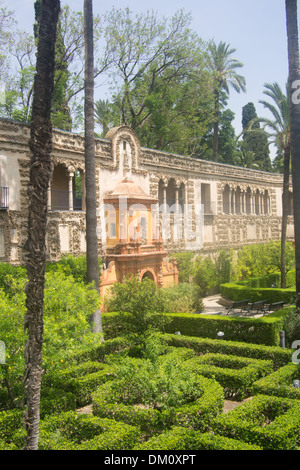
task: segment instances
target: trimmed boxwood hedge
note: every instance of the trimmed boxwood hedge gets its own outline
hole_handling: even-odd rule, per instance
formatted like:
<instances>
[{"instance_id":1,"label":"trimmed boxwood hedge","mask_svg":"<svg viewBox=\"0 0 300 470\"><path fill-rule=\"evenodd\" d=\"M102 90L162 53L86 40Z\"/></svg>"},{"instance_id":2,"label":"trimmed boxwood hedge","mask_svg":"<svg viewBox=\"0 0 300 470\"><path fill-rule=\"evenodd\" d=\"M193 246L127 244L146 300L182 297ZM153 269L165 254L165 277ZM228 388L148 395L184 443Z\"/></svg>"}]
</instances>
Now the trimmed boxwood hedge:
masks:
<instances>
[{"instance_id":1,"label":"trimmed boxwood hedge","mask_svg":"<svg viewBox=\"0 0 300 470\"><path fill-rule=\"evenodd\" d=\"M293 304L296 298L295 287L288 288L284 289L276 287L270 287L272 282L276 282L278 275L275 274L266 276L258 278L250 278L245 281L241 281L222 284L220 287L220 292L223 298L229 299L235 301L249 299L253 302L266 299L270 303L284 301L288 304Z\"/></svg>"},{"instance_id":2,"label":"trimmed boxwood hedge","mask_svg":"<svg viewBox=\"0 0 300 470\"><path fill-rule=\"evenodd\" d=\"M175 427L170 430L157 436L152 437L146 442L141 443L134 448L134 450L203 450L262 450L259 446L243 442L233 439L209 433L203 433L193 430L179 427Z\"/></svg>"},{"instance_id":3,"label":"trimmed boxwood hedge","mask_svg":"<svg viewBox=\"0 0 300 470\"><path fill-rule=\"evenodd\" d=\"M191 314L168 314L172 321L165 327L165 333L174 333L177 331L186 336L195 336L216 339L218 331L223 331L225 334L224 338L233 341L245 342L255 344L263 344L272 346L279 345L280 341L279 331L282 329L283 317L288 314L287 310L280 315L270 315L259 318L250 318L219 315Z\"/></svg>"},{"instance_id":4,"label":"trimmed boxwood hedge","mask_svg":"<svg viewBox=\"0 0 300 470\"><path fill-rule=\"evenodd\" d=\"M86 414L79 414L73 411L69 411L40 422L39 450L107 450L111 449L118 450L125 450L132 449L140 438L140 432L137 427L122 423L113 420L105 419Z\"/></svg>"},{"instance_id":5,"label":"trimmed boxwood hedge","mask_svg":"<svg viewBox=\"0 0 300 470\"><path fill-rule=\"evenodd\" d=\"M274 395L274 396L291 398L296 399L300 399L300 389L293 386L293 380L297 379L300 380L300 365L292 363L286 365L269 375L260 379L253 384L253 392L256 394Z\"/></svg>"},{"instance_id":6,"label":"trimmed boxwood hedge","mask_svg":"<svg viewBox=\"0 0 300 470\"><path fill-rule=\"evenodd\" d=\"M282 348L277 346L270 346L242 343L235 341L215 340L207 338L201 338L178 335L164 334L162 337L165 343L171 346L190 348L201 354L214 353L227 354L244 357L254 358L264 360L272 360L274 369L275 370L284 365L287 365L291 360L294 350Z\"/></svg>"},{"instance_id":7,"label":"trimmed boxwood hedge","mask_svg":"<svg viewBox=\"0 0 300 470\"><path fill-rule=\"evenodd\" d=\"M179 407L172 407L162 410L125 404L113 401L110 394L110 384L107 383L100 387L93 395L93 413L97 416L110 418L140 427L143 432L150 435L154 432L160 432L175 425L186 427L186 426L203 431L207 429L212 419L223 410L224 400L223 389L216 381L199 376L197 380L201 396L193 402L188 403Z\"/></svg>"},{"instance_id":8,"label":"trimmed boxwood hedge","mask_svg":"<svg viewBox=\"0 0 300 470\"><path fill-rule=\"evenodd\" d=\"M193 371L210 378L214 378L224 389L225 398L239 400L249 397L252 392L252 386L255 381L268 374L272 373L273 369L273 361L263 360L219 354L209 353L192 359L187 362L187 366Z\"/></svg>"},{"instance_id":9,"label":"trimmed boxwood hedge","mask_svg":"<svg viewBox=\"0 0 300 470\"><path fill-rule=\"evenodd\" d=\"M213 428L216 433L232 438L260 446L265 450L289 450L296 449L300 442L300 404L299 400L262 395L256 395L251 399L225 414L219 415L213 422Z\"/></svg>"}]
</instances>

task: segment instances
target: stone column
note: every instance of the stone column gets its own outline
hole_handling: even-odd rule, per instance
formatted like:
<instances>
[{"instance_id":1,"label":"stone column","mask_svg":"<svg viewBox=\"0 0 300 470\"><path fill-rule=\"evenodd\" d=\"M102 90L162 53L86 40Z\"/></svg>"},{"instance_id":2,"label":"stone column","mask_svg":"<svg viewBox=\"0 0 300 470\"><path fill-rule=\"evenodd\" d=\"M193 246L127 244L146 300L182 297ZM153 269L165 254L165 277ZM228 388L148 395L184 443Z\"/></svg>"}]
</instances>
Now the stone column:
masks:
<instances>
[{"instance_id":1,"label":"stone column","mask_svg":"<svg viewBox=\"0 0 300 470\"><path fill-rule=\"evenodd\" d=\"M73 181L74 173L69 173L69 210L72 211L73 211Z\"/></svg>"}]
</instances>

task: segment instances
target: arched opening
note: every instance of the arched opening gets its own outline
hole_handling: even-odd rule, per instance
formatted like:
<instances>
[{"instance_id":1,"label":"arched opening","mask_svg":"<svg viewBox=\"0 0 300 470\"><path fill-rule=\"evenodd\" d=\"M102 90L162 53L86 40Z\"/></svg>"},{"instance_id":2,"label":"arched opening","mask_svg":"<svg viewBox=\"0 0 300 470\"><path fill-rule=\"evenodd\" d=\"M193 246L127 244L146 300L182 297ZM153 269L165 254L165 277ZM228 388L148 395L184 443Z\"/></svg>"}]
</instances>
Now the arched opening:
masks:
<instances>
[{"instance_id":1,"label":"arched opening","mask_svg":"<svg viewBox=\"0 0 300 470\"><path fill-rule=\"evenodd\" d=\"M170 209L172 208L174 211L176 200L176 188L175 181L172 177L169 182L167 187L166 194L166 201L169 208Z\"/></svg>"},{"instance_id":2,"label":"arched opening","mask_svg":"<svg viewBox=\"0 0 300 470\"><path fill-rule=\"evenodd\" d=\"M62 164L58 164L54 169L52 177L51 188L51 210L69 210L69 191L68 172L66 167Z\"/></svg>"},{"instance_id":3,"label":"arched opening","mask_svg":"<svg viewBox=\"0 0 300 470\"><path fill-rule=\"evenodd\" d=\"M146 270L142 276L141 281L146 280L144 279L149 279L154 282L155 282L154 274L151 271L147 270L147 272Z\"/></svg>"}]
</instances>

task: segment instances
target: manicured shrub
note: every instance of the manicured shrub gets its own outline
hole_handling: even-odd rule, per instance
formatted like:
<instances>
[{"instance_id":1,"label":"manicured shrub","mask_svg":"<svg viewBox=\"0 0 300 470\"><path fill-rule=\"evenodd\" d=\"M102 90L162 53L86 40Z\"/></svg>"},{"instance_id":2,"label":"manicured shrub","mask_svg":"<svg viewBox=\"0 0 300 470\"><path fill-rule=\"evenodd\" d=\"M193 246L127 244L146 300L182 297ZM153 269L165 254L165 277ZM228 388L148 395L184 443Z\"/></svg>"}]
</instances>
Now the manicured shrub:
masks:
<instances>
[{"instance_id":1,"label":"manicured shrub","mask_svg":"<svg viewBox=\"0 0 300 470\"><path fill-rule=\"evenodd\" d=\"M278 347L252 344L234 341L216 340L205 338L190 337L181 335L176 335L164 334L162 337L165 343L171 346L180 347L191 348L198 354L217 353L266 360L273 360L273 366L275 370L284 365L287 365L291 360L294 350Z\"/></svg>"},{"instance_id":2,"label":"manicured shrub","mask_svg":"<svg viewBox=\"0 0 300 470\"><path fill-rule=\"evenodd\" d=\"M160 435L151 437L148 441L139 444L133 449L138 450L187 450L198 450L196 451L205 450L263 450L258 446L250 444L234 439L208 433L202 433L198 431L180 427L173 427L172 429L161 434ZM191 463L188 459L184 463Z\"/></svg>"},{"instance_id":3,"label":"manicured shrub","mask_svg":"<svg viewBox=\"0 0 300 470\"><path fill-rule=\"evenodd\" d=\"M279 331L282 331L283 320L285 313L280 314L276 311L276 315L269 315L259 318L253 318L237 317L221 315L178 314L172 313L168 314L171 321L165 327L166 333L172 333L179 331L184 335L210 338L215 339L219 331L224 331L226 340L245 342L256 344L263 344L272 346L279 345L280 341Z\"/></svg>"},{"instance_id":4,"label":"manicured shrub","mask_svg":"<svg viewBox=\"0 0 300 470\"><path fill-rule=\"evenodd\" d=\"M180 367L180 360L174 358L162 357L158 362L154 363L150 361L134 359L124 361L119 370L119 377L99 387L93 396L93 411L96 416L112 418L131 424L139 426L143 432L150 434L170 427L174 425L190 426L196 429L205 430L213 417L223 409L223 391L221 386L214 381L193 373L186 368L184 364Z\"/></svg>"},{"instance_id":5,"label":"manicured shrub","mask_svg":"<svg viewBox=\"0 0 300 470\"><path fill-rule=\"evenodd\" d=\"M99 418L92 415L82 414L71 411L59 415L50 417L40 423L40 427L39 450L105 450L109 449L118 450L127 450L132 448L137 442L140 437L140 433L138 428L123 423L119 423L113 420Z\"/></svg>"},{"instance_id":6,"label":"manicured shrub","mask_svg":"<svg viewBox=\"0 0 300 470\"><path fill-rule=\"evenodd\" d=\"M273 362L264 360L245 358L230 355L216 354L209 353L204 355L193 358L188 361L187 365L191 370L209 378L214 378L224 389L225 398L230 399L241 400L249 396L252 392L252 386L255 381L264 376L273 372Z\"/></svg>"},{"instance_id":7,"label":"manicured shrub","mask_svg":"<svg viewBox=\"0 0 300 470\"><path fill-rule=\"evenodd\" d=\"M272 395L276 396L296 399L300 399L300 389L293 386L293 380L300 380L300 364L291 363L278 369L278 370L269 375L260 379L253 384L253 393L258 394Z\"/></svg>"},{"instance_id":8,"label":"manicured shrub","mask_svg":"<svg viewBox=\"0 0 300 470\"><path fill-rule=\"evenodd\" d=\"M274 274L265 275L255 278L249 278L244 281L231 282L225 283L220 286L220 292L223 298L229 299L235 301L249 299L253 302L261 300L266 300L270 303L285 301L285 303L290 304L294 303L296 298L294 285L285 289L280 289L280 273L272 273Z\"/></svg>"},{"instance_id":9,"label":"manicured shrub","mask_svg":"<svg viewBox=\"0 0 300 470\"><path fill-rule=\"evenodd\" d=\"M265 450L289 450L296 449L300 442L300 404L299 400L295 400L263 395L258 395L225 414L216 417L213 423L213 428L215 432L224 436L236 439L260 446Z\"/></svg>"},{"instance_id":10,"label":"manicured shrub","mask_svg":"<svg viewBox=\"0 0 300 470\"><path fill-rule=\"evenodd\" d=\"M54 371L43 376L42 381L42 410L43 414L48 413L53 410L55 412L58 406L60 411L82 407L90 403L92 399L92 394L97 388L101 384L110 379L113 373L113 367L102 363L89 361L82 364L64 369L60 371ZM61 403L59 407L57 400Z\"/></svg>"}]
</instances>

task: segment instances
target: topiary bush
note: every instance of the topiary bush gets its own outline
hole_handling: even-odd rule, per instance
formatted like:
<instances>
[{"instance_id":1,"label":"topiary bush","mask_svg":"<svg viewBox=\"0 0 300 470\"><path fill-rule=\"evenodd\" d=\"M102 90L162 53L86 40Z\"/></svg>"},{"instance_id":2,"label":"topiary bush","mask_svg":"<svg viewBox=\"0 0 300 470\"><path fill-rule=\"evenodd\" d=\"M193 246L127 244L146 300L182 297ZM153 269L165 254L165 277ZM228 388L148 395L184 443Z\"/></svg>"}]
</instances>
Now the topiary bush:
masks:
<instances>
[{"instance_id":1,"label":"topiary bush","mask_svg":"<svg viewBox=\"0 0 300 470\"><path fill-rule=\"evenodd\" d=\"M119 366L117 378L99 387L93 396L93 411L96 416L112 418L131 424L139 426L143 432L150 435L154 432L161 431L174 425L189 426L204 431L209 425L212 418L223 409L223 388L213 380L194 374L185 367L184 363L180 364L180 359L166 356L155 362L147 360L133 359L126 358Z\"/></svg>"},{"instance_id":2,"label":"topiary bush","mask_svg":"<svg viewBox=\"0 0 300 470\"><path fill-rule=\"evenodd\" d=\"M299 400L295 400L263 395L256 395L251 399L225 414L216 417L212 425L215 432L224 436L260 446L265 450L291 450L296 449L300 442L300 404Z\"/></svg>"},{"instance_id":3,"label":"topiary bush","mask_svg":"<svg viewBox=\"0 0 300 470\"><path fill-rule=\"evenodd\" d=\"M300 380L300 364L291 363L278 369L278 370L269 375L260 379L253 384L253 393L258 394L272 395L276 396L296 399L300 399L300 389L293 386L293 380Z\"/></svg>"},{"instance_id":4,"label":"topiary bush","mask_svg":"<svg viewBox=\"0 0 300 470\"><path fill-rule=\"evenodd\" d=\"M219 354L208 353L204 355L193 358L188 361L187 365L191 370L209 378L214 378L223 387L225 398L229 399L242 400L251 395L253 383L262 377L273 372L273 361L263 360Z\"/></svg>"},{"instance_id":5,"label":"topiary bush","mask_svg":"<svg viewBox=\"0 0 300 470\"><path fill-rule=\"evenodd\" d=\"M235 341L216 340L208 338L189 337L184 335L164 334L162 336L165 343L170 346L177 347L191 348L198 354L217 353L258 359L263 360L272 360L274 370L277 370L278 368L288 364L291 360L292 355L294 351L291 349L287 349L276 346L257 345Z\"/></svg>"},{"instance_id":6,"label":"topiary bush","mask_svg":"<svg viewBox=\"0 0 300 470\"><path fill-rule=\"evenodd\" d=\"M40 427L39 450L130 450L136 444L140 437L140 432L138 428L112 420L104 419L90 415L70 411L54 416L50 417L40 422Z\"/></svg>"},{"instance_id":7,"label":"topiary bush","mask_svg":"<svg viewBox=\"0 0 300 470\"><path fill-rule=\"evenodd\" d=\"M148 441L139 444L133 449L136 450L195 450L199 451L202 450L262 450L259 446L242 442L238 440L209 433L205 433L181 427L173 427L173 428L159 435L151 437ZM189 460L185 460L184 463L193 463Z\"/></svg>"}]
</instances>

